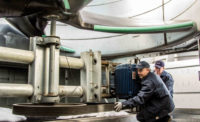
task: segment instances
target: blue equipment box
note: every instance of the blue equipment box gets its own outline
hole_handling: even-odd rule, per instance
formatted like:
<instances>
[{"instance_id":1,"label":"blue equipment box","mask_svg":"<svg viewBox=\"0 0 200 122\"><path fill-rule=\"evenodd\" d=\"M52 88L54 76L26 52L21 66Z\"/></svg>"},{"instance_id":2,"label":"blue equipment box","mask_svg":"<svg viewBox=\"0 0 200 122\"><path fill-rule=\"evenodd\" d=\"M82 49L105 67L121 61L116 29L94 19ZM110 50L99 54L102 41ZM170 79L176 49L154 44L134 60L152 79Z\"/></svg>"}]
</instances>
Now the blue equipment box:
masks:
<instances>
[{"instance_id":1,"label":"blue equipment box","mask_svg":"<svg viewBox=\"0 0 200 122\"><path fill-rule=\"evenodd\" d=\"M140 78L139 78L137 73L136 64L120 64L122 65L118 65L115 70L115 75L114 79L115 89L116 97L117 97L121 99L127 99L133 97L137 94L141 87L140 86L140 80L141 82Z\"/></svg>"}]
</instances>

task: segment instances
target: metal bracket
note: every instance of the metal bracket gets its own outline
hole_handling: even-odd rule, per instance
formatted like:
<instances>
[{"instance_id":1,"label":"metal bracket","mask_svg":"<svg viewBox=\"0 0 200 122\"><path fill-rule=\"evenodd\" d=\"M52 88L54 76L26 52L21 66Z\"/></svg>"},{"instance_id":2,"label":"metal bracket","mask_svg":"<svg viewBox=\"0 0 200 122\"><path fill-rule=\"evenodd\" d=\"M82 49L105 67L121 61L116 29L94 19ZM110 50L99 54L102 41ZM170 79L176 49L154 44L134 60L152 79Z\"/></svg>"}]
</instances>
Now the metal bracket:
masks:
<instances>
[{"instance_id":1,"label":"metal bracket","mask_svg":"<svg viewBox=\"0 0 200 122\"><path fill-rule=\"evenodd\" d=\"M99 52L94 52L94 54L91 50L90 52L85 52L81 53L81 58L83 59L85 66L82 70L81 68L81 85L83 88L85 93L82 100L84 102L100 102L101 100L101 69L102 71L101 62L101 53Z\"/></svg>"},{"instance_id":2,"label":"metal bracket","mask_svg":"<svg viewBox=\"0 0 200 122\"><path fill-rule=\"evenodd\" d=\"M59 42L59 38L49 37L45 37L48 41L44 43L46 46L37 45L39 44L37 43L44 39L41 37L32 37L30 41L31 49L32 50L35 52L35 59L32 64L29 65L29 83L33 85L34 91L33 97L32 98L32 102L35 103L52 103L59 102L59 66L59 49L56 49L54 44L52 44L52 42ZM51 45L47 45L45 44L50 44L51 43Z\"/></svg>"},{"instance_id":3,"label":"metal bracket","mask_svg":"<svg viewBox=\"0 0 200 122\"><path fill-rule=\"evenodd\" d=\"M37 45L45 46L50 45L52 44L57 46L60 45L60 38L55 36L48 36L46 37L42 37L37 40Z\"/></svg>"},{"instance_id":4,"label":"metal bracket","mask_svg":"<svg viewBox=\"0 0 200 122\"><path fill-rule=\"evenodd\" d=\"M34 103L39 103L41 101L42 93L42 85L44 73L44 71L42 67L44 66L44 60L43 62L44 58L44 49L41 47L36 45L37 40L41 38L39 37L31 37L30 40L30 50L34 51L35 58L33 62L34 63L29 64L28 81L29 84L32 84L34 93L33 92L32 100L30 100Z\"/></svg>"}]
</instances>

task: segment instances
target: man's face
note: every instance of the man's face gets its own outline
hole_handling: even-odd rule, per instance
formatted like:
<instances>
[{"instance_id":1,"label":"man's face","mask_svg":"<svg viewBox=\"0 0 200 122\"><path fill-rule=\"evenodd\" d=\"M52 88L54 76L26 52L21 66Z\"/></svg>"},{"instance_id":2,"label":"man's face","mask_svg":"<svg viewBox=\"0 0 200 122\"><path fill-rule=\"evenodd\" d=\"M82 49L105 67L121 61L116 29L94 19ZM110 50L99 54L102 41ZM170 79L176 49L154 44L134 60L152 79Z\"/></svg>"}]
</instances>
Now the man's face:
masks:
<instances>
[{"instance_id":1,"label":"man's face","mask_svg":"<svg viewBox=\"0 0 200 122\"><path fill-rule=\"evenodd\" d=\"M157 75L161 75L164 69L164 67L159 68L155 67L155 72Z\"/></svg>"},{"instance_id":2,"label":"man's face","mask_svg":"<svg viewBox=\"0 0 200 122\"><path fill-rule=\"evenodd\" d=\"M148 75L148 74L150 71L150 69L148 68L144 68L142 69L138 69L138 74L141 79Z\"/></svg>"}]
</instances>

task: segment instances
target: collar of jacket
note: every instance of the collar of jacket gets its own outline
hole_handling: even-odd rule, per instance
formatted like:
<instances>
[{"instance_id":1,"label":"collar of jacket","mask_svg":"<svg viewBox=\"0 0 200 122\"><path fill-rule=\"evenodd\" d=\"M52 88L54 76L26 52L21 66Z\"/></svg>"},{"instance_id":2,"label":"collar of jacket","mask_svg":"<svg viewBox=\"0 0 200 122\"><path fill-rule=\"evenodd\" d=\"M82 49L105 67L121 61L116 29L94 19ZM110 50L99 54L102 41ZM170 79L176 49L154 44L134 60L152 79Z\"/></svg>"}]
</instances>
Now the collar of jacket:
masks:
<instances>
[{"instance_id":1,"label":"collar of jacket","mask_svg":"<svg viewBox=\"0 0 200 122\"><path fill-rule=\"evenodd\" d=\"M164 70L161 74L160 77L161 75L161 77L166 75L168 73Z\"/></svg>"},{"instance_id":2,"label":"collar of jacket","mask_svg":"<svg viewBox=\"0 0 200 122\"><path fill-rule=\"evenodd\" d=\"M146 80L146 79L151 73L150 71L143 79L142 77L142 81Z\"/></svg>"}]
</instances>

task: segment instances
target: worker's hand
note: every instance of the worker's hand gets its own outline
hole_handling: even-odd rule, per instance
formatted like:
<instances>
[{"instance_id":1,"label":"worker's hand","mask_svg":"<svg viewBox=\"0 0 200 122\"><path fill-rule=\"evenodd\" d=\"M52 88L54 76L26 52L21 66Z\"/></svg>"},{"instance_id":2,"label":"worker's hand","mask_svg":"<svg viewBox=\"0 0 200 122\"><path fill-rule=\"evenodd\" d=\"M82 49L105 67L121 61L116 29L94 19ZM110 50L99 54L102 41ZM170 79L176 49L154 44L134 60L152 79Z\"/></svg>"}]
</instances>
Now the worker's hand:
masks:
<instances>
[{"instance_id":1,"label":"worker's hand","mask_svg":"<svg viewBox=\"0 0 200 122\"><path fill-rule=\"evenodd\" d=\"M116 112L120 112L118 111L122 110L122 102L116 102L114 108Z\"/></svg>"}]
</instances>

